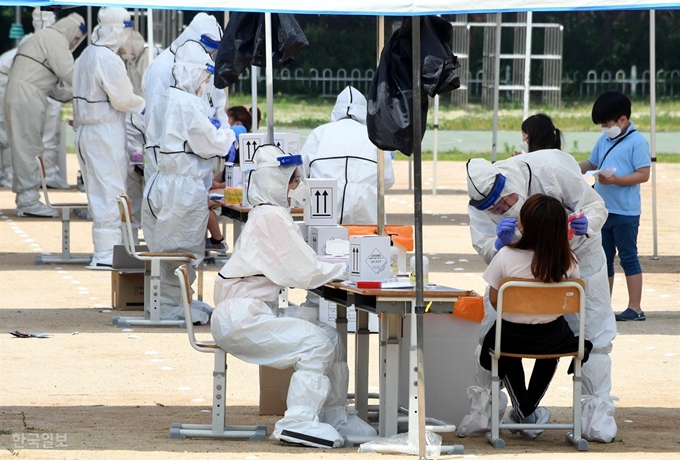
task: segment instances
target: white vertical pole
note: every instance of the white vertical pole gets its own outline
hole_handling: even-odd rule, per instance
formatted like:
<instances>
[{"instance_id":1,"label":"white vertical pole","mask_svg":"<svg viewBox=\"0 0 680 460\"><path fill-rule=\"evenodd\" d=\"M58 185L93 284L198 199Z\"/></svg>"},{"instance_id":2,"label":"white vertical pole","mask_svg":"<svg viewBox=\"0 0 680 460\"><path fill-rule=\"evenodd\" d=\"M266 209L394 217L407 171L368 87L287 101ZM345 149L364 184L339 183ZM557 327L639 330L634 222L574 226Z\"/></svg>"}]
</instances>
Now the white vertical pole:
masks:
<instances>
[{"instance_id":1,"label":"white vertical pole","mask_svg":"<svg viewBox=\"0 0 680 460\"><path fill-rule=\"evenodd\" d=\"M493 122L492 145L492 162L496 162L497 152L498 120L499 100L500 70L501 33L502 29L502 13L496 13L496 30L494 52L494 81Z\"/></svg>"},{"instance_id":2,"label":"white vertical pole","mask_svg":"<svg viewBox=\"0 0 680 460\"><path fill-rule=\"evenodd\" d=\"M528 118L529 114L530 96L530 84L531 80L530 76L531 70L531 64L532 32L532 18L533 12L527 12L526 25L525 57L524 68L524 75L523 120Z\"/></svg>"},{"instance_id":3,"label":"white vertical pole","mask_svg":"<svg viewBox=\"0 0 680 460\"><path fill-rule=\"evenodd\" d=\"M437 93L434 98L433 129L433 178L432 195L436 197L437 189L437 172L438 150L438 142L439 120L439 96Z\"/></svg>"},{"instance_id":4,"label":"white vertical pole","mask_svg":"<svg viewBox=\"0 0 680 460\"><path fill-rule=\"evenodd\" d=\"M656 78L655 27L655 10L650 10L650 105L650 143L651 165L652 191L653 234L653 259L658 259L657 221L657 207L656 184Z\"/></svg>"},{"instance_id":5,"label":"white vertical pole","mask_svg":"<svg viewBox=\"0 0 680 460\"><path fill-rule=\"evenodd\" d=\"M273 104L273 81L272 34L271 12L265 12L265 40L266 62L266 96L267 118L267 125L268 143L274 143L274 127Z\"/></svg>"},{"instance_id":6,"label":"white vertical pole","mask_svg":"<svg viewBox=\"0 0 680 460\"><path fill-rule=\"evenodd\" d=\"M87 26L88 30L87 39L87 44L90 45L91 43L91 35L93 27L92 26L92 8L91 6L87 6Z\"/></svg>"},{"instance_id":7,"label":"white vertical pole","mask_svg":"<svg viewBox=\"0 0 680 460\"><path fill-rule=\"evenodd\" d=\"M258 73L259 69L257 66L251 65L251 104L252 126L253 132L257 132L259 128L258 117Z\"/></svg>"},{"instance_id":8,"label":"white vertical pole","mask_svg":"<svg viewBox=\"0 0 680 460\"><path fill-rule=\"evenodd\" d=\"M385 173L384 154L383 150L379 149L377 151L377 196L377 234L382 236L385 232ZM377 39L376 62L379 62L381 52L384 46L384 16L378 16L377 21Z\"/></svg>"},{"instance_id":9,"label":"white vertical pole","mask_svg":"<svg viewBox=\"0 0 680 460\"><path fill-rule=\"evenodd\" d=\"M147 48L148 56L148 61L150 65L155 56L154 32L153 19L153 9L147 9L147 30L148 50Z\"/></svg>"}]
</instances>

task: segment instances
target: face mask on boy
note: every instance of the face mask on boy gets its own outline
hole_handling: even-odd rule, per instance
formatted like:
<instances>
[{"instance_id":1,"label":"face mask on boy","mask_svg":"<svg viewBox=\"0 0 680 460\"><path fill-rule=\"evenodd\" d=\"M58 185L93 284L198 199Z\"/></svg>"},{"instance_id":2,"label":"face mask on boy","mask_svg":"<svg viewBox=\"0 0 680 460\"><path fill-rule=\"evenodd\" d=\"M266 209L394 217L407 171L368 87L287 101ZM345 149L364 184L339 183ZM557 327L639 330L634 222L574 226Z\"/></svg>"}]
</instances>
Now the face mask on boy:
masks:
<instances>
[{"instance_id":1,"label":"face mask on boy","mask_svg":"<svg viewBox=\"0 0 680 460\"><path fill-rule=\"evenodd\" d=\"M610 139L613 139L617 137L621 134L621 128L617 125L616 124L612 126L607 128L608 127L602 127L601 130L602 133L607 135Z\"/></svg>"}]
</instances>

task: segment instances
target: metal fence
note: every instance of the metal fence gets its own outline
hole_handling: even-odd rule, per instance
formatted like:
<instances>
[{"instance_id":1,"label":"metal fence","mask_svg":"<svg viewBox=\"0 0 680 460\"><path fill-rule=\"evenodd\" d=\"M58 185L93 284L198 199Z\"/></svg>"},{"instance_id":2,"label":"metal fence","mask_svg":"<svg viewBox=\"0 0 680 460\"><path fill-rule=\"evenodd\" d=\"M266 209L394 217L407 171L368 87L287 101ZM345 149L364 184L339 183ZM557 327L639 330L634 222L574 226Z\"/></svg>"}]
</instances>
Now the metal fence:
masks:
<instances>
[{"instance_id":1,"label":"metal fence","mask_svg":"<svg viewBox=\"0 0 680 460\"><path fill-rule=\"evenodd\" d=\"M335 97L348 85L355 87L365 95L367 95L375 70L371 69L364 70L356 69L342 69L333 70L328 68L321 70L311 68L307 72L299 68L292 71L286 68L274 71L275 87L276 91L296 89L302 92L315 94L321 97ZM231 87L232 91L249 93L251 89L251 80L250 69L246 69L239 77L239 82ZM258 87L265 82L265 76L263 72L258 72Z\"/></svg>"},{"instance_id":2,"label":"metal fence","mask_svg":"<svg viewBox=\"0 0 680 460\"><path fill-rule=\"evenodd\" d=\"M632 96L647 96L649 89L650 71L645 69L640 76L637 66L632 66L628 74L623 68L616 71L605 70L598 73L596 70L589 70L584 77L579 71L570 74L566 74L563 79L563 91L573 97L590 99L606 89L616 89ZM673 96L680 93L680 70L667 71L662 69L656 72L656 84L657 96Z\"/></svg>"}]
</instances>

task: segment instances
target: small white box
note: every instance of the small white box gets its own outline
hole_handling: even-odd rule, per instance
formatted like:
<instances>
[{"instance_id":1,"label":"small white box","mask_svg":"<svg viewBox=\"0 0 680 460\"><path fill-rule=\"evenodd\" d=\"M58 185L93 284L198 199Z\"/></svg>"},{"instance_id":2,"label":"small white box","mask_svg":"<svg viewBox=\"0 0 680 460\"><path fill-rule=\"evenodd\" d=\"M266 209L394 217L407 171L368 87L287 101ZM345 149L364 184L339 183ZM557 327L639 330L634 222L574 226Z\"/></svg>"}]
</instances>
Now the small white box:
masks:
<instances>
[{"instance_id":1,"label":"small white box","mask_svg":"<svg viewBox=\"0 0 680 460\"><path fill-rule=\"evenodd\" d=\"M321 298L319 305L319 320L324 323L332 327L336 328L337 308L337 304ZM347 332L356 332L356 309L353 305L347 308ZM379 323L378 316L373 313L369 313L369 331L376 334L379 330Z\"/></svg>"},{"instance_id":2,"label":"small white box","mask_svg":"<svg viewBox=\"0 0 680 460\"><path fill-rule=\"evenodd\" d=\"M304 239L305 243L309 244L309 229L306 223L302 222L295 222L297 223L300 230Z\"/></svg>"},{"instance_id":3,"label":"small white box","mask_svg":"<svg viewBox=\"0 0 680 460\"><path fill-rule=\"evenodd\" d=\"M299 154L300 148L300 138L299 134L289 133L291 134L281 133L274 133L274 140L272 143L282 149L286 154L294 155Z\"/></svg>"},{"instance_id":4,"label":"small white box","mask_svg":"<svg viewBox=\"0 0 680 460\"><path fill-rule=\"evenodd\" d=\"M318 255L325 256L329 255L326 250L326 242L330 240L348 240L348 229L345 227L335 225L337 226L309 226L309 239L308 243Z\"/></svg>"},{"instance_id":5,"label":"small white box","mask_svg":"<svg viewBox=\"0 0 680 460\"><path fill-rule=\"evenodd\" d=\"M309 179L307 180L310 193L304 215L304 221L309 225L333 226L338 224L339 220L337 205L337 180L333 179Z\"/></svg>"},{"instance_id":6,"label":"small white box","mask_svg":"<svg viewBox=\"0 0 680 460\"><path fill-rule=\"evenodd\" d=\"M382 281L390 277L390 239L388 236L366 235L364 236L351 236L349 240L350 242L350 253L349 257L350 267L350 281Z\"/></svg>"},{"instance_id":7,"label":"small white box","mask_svg":"<svg viewBox=\"0 0 680 460\"><path fill-rule=\"evenodd\" d=\"M242 178L241 169L238 164L230 163L225 163L225 187L228 188L242 187Z\"/></svg>"},{"instance_id":8,"label":"small white box","mask_svg":"<svg viewBox=\"0 0 680 460\"><path fill-rule=\"evenodd\" d=\"M248 184L250 173L253 169L247 170L242 169L241 174L242 180L240 184L243 190L242 202L242 206L250 208L252 206L249 202L247 198Z\"/></svg>"},{"instance_id":9,"label":"small white box","mask_svg":"<svg viewBox=\"0 0 680 460\"><path fill-rule=\"evenodd\" d=\"M267 136L266 133L244 133L239 136L239 161L242 169L252 169L256 167L253 158L255 151L259 146L267 143L266 140Z\"/></svg>"}]
</instances>

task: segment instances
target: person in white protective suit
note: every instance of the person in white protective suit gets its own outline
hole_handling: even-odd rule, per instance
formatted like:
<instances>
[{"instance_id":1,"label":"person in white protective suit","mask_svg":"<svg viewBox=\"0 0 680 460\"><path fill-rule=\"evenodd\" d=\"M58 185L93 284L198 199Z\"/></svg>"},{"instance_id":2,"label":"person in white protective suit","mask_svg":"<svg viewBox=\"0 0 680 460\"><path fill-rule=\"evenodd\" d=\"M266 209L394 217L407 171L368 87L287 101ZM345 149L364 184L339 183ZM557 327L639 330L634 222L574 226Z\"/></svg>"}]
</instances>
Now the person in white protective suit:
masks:
<instances>
[{"instance_id":1,"label":"person in white protective suit","mask_svg":"<svg viewBox=\"0 0 680 460\"><path fill-rule=\"evenodd\" d=\"M276 422L271 438L281 441L323 448L342 447L344 435L376 436L375 429L346 410L349 373L339 335L335 329L317 322L289 316L278 316L278 295L283 287L311 289L335 279L345 279L346 265L320 262L311 247L307 245L289 212L290 200L303 201L310 191L303 185L296 187L296 162L302 164L300 156L285 155L277 146L263 145L256 150L253 158L258 167L250 173L247 197L253 207L229 260L220 271L215 284L216 307L211 320L211 330L217 344L227 352L247 362L281 369L293 366L295 371L292 375L287 396L287 409L282 419Z\"/></svg>"},{"instance_id":2,"label":"person in white protective suit","mask_svg":"<svg viewBox=\"0 0 680 460\"><path fill-rule=\"evenodd\" d=\"M363 94L351 86L347 86L338 96L331 114L331 122L315 128L308 137L300 153L303 157L305 168L311 178L322 178L337 179L339 193L336 198L341 224L354 224L375 225L377 221L377 160L378 150L369 139L366 126L367 102ZM384 152L384 162L385 188L389 189L395 182L391 152Z\"/></svg>"},{"instance_id":3,"label":"person in white protective suit","mask_svg":"<svg viewBox=\"0 0 680 460\"><path fill-rule=\"evenodd\" d=\"M44 150L43 138L49 105L48 97L63 102L71 100L73 95L71 86L73 75L74 61L71 53L85 37L87 30L82 17L73 13L58 21L51 27L38 31L28 40L19 46L10 73L4 101L4 119L11 151L13 174L13 190L16 195L16 204L15 215L22 216L56 217L59 213L39 201L39 189L40 183L38 166L34 158L42 154Z\"/></svg>"},{"instance_id":4,"label":"person in white protective suit","mask_svg":"<svg viewBox=\"0 0 680 460\"><path fill-rule=\"evenodd\" d=\"M125 113L142 113L145 106L145 100L134 93L122 60L117 53L128 38L133 25L128 12L122 8L104 8L98 11L98 23L92 34L92 42L76 61L74 73L74 115L79 124L75 137L76 151L88 198L89 210L93 220L92 236L94 247L92 266L112 266L113 246L122 244L122 233L120 227L120 214L116 199L121 194L126 193L125 183L128 172L128 159L126 151L126 136Z\"/></svg>"},{"instance_id":5,"label":"person in white protective suit","mask_svg":"<svg viewBox=\"0 0 680 460\"><path fill-rule=\"evenodd\" d=\"M576 162L572 156L558 149L535 150L541 147L534 145L532 152L492 164L482 159L472 159L467 163L470 227L473 247L488 264L500 248L519 239L519 232L516 227L516 219L525 200L536 193L546 194L560 200L568 212L576 217L569 224L574 235L570 243L579 261L580 276L586 283L586 339L593 343L590 359L583 365L582 434L587 440L607 442L612 441L616 433L614 398L611 394L611 361L609 356L616 333L616 326L609 295L605 259L601 244L600 230L606 219L607 213L602 199L585 181ZM459 424L458 434L462 436L489 429L490 409L480 402L487 399L490 383L489 373L478 366L477 381L481 387L469 389L473 411ZM488 290L484 300L485 316L481 330L481 338L488 330L496 315L489 303ZM578 321L572 316L567 318L573 331L578 331ZM478 346L477 353L484 352Z\"/></svg>"},{"instance_id":6,"label":"person in white protective suit","mask_svg":"<svg viewBox=\"0 0 680 460\"><path fill-rule=\"evenodd\" d=\"M162 51L157 58L153 60L144 73L142 80L142 86L148 109L153 109L156 105L155 101L157 97L161 97L174 82L172 71L175 60L175 54L179 47L189 41L200 44L204 50L212 55L217 51L222 35L222 30L214 16L201 12L196 15L184 31L171 43L170 47ZM224 91L214 88L211 78L202 92L202 96L208 104L212 104L210 117L219 119L222 129L231 132L225 110L226 98ZM147 142L144 155L144 177L147 184L155 173L159 154L157 145ZM152 110L147 110L145 114L145 125L147 132L147 140L156 139L160 136L160 132L153 132L156 127L150 122ZM145 239L154 239L150 233L151 229L147 228L144 233Z\"/></svg>"},{"instance_id":7,"label":"person in white protective suit","mask_svg":"<svg viewBox=\"0 0 680 460\"><path fill-rule=\"evenodd\" d=\"M59 134L58 130L60 119L61 104L48 97L50 105L43 138L45 149L43 156L46 172L47 186L55 188L68 188L68 184L58 175L57 159L59 142ZM12 184L13 173L11 163L11 152L9 148L9 142L4 124L4 117L2 108L10 71L13 61L19 47L10 50L0 55L0 186L10 188ZM42 11L37 6L32 13L34 31L41 30L52 26L56 20L54 13L49 11ZM20 44L32 37L32 33L22 37Z\"/></svg>"},{"instance_id":8,"label":"person in white protective suit","mask_svg":"<svg viewBox=\"0 0 680 460\"><path fill-rule=\"evenodd\" d=\"M126 183L127 194L131 204L133 235L137 236L136 230L141 229L141 211L144 182L143 156L146 143L146 129L143 114L129 113L125 116L127 136L127 150L129 162L128 173ZM124 61L128 76L131 82L134 93L140 97L144 97L142 82L143 75L149 64L148 46L140 32L132 31L131 35L120 50L120 54ZM155 56L158 56L159 49L155 48Z\"/></svg>"},{"instance_id":9,"label":"person in white protective suit","mask_svg":"<svg viewBox=\"0 0 680 460\"><path fill-rule=\"evenodd\" d=\"M217 158L226 155L234 139L233 131L216 129L210 116L212 111L201 94L214 71L211 57L199 43L187 42L176 50L173 71L174 83L150 110L150 125L148 142L158 146L157 172L147 180L142 207L142 222L145 239L151 252L167 252L190 253L196 257L190 271L191 282L195 277L195 270L203 261L205 250L205 231L208 220L207 192L212 182L212 171ZM161 319L184 319L180 286L174 271L181 263L165 262L161 264L160 287ZM213 309L203 302L192 301L193 321L206 324Z\"/></svg>"}]
</instances>

